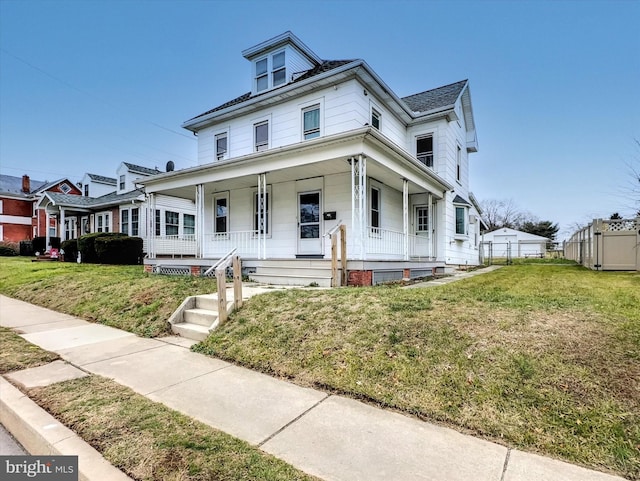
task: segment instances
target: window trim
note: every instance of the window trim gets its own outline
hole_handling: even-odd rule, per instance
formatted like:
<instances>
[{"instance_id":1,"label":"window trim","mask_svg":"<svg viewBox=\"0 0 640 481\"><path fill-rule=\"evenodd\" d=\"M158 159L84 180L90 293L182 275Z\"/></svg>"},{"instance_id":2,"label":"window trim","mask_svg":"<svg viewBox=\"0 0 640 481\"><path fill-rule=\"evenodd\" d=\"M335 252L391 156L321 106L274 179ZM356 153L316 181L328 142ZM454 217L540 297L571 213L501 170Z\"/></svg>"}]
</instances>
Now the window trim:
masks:
<instances>
[{"instance_id":1,"label":"window trim","mask_svg":"<svg viewBox=\"0 0 640 481\"><path fill-rule=\"evenodd\" d=\"M119 176L119 190L123 190L125 189L126 181L126 177L124 174Z\"/></svg>"},{"instance_id":2,"label":"window trim","mask_svg":"<svg viewBox=\"0 0 640 481\"><path fill-rule=\"evenodd\" d=\"M271 87L273 88L287 83L286 72L286 51L287 50L283 49L276 52L273 52L270 57L271 61ZM283 61L282 66L274 67L274 60L276 56L282 54L283 56ZM282 81L276 84L275 79L275 74L283 71L284 74L282 78Z\"/></svg>"},{"instance_id":3,"label":"window trim","mask_svg":"<svg viewBox=\"0 0 640 481\"><path fill-rule=\"evenodd\" d=\"M218 161L222 160L226 160L229 156L229 134L228 130L224 130L214 134L214 143L215 159ZM223 138L226 139L226 148L222 154L218 151L218 140Z\"/></svg>"},{"instance_id":4,"label":"window trim","mask_svg":"<svg viewBox=\"0 0 640 481\"><path fill-rule=\"evenodd\" d=\"M457 150L456 151L456 181L460 184L461 184L461 180L462 160L462 150L460 144L456 143Z\"/></svg>"},{"instance_id":5,"label":"window trim","mask_svg":"<svg viewBox=\"0 0 640 481\"><path fill-rule=\"evenodd\" d=\"M316 103L306 107L303 107L301 111L302 119L302 140L311 140L317 138L321 136L322 128L321 114L322 112L320 103ZM318 112L318 123L316 128L305 130L305 115L306 113L315 111L316 109ZM313 135L309 137L308 135Z\"/></svg>"},{"instance_id":6,"label":"window trim","mask_svg":"<svg viewBox=\"0 0 640 481\"><path fill-rule=\"evenodd\" d=\"M469 238L469 225L468 218L469 206L462 204L454 204L455 236L455 238L463 240ZM462 215L462 220L464 233L458 232L458 212L460 208Z\"/></svg>"},{"instance_id":7,"label":"window trim","mask_svg":"<svg viewBox=\"0 0 640 481\"><path fill-rule=\"evenodd\" d=\"M380 131L381 130L382 122L382 114L380 109L374 106L371 106L370 117L370 125ZM377 123L378 125L376 126L373 119L377 119Z\"/></svg>"},{"instance_id":8,"label":"window trim","mask_svg":"<svg viewBox=\"0 0 640 481\"><path fill-rule=\"evenodd\" d=\"M213 232L216 234L228 234L230 229L230 222L229 224L230 216L230 210L229 191L217 193L213 198ZM224 217L226 218L224 231L218 231L217 222L218 218L217 211L217 201L220 199L226 199L226 214ZM222 216L219 217L222 218Z\"/></svg>"},{"instance_id":9,"label":"window trim","mask_svg":"<svg viewBox=\"0 0 640 481\"><path fill-rule=\"evenodd\" d=\"M255 88L256 92L261 92L269 89L269 57L265 56L256 60L254 64L254 70ZM265 68L264 72L258 72L258 64L263 61L265 62ZM266 79L266 86L262 88L259 88L259 81L264 78Z\"/></svg>"},{"instance_id":10,"label":"window trim","mask_svg":"<svg viewBox=\"0 0 640 481\"><path fill-rule=\"evenodd\" d=\"M59 185L59 190L64 194L68 194L72 189L66 182L64 182Z\"/></svg>"},{"instance_id":11,"label":"window trim","mask_svg":"<svg viewBox=\"0 0 640 481\"><path fill-rule=\"evenodd\" d=\"M433 169L435 164L435 132L426 132L415 136L415 140L414 144L415 146L416 158L419 162L429 168ZM418 150L418 142L427 138L431 138L431 158L429 163L428 159L424 161L420 159L420 153ZM428 153L426 155L428 158Z\"/></svg>"},{"instance_id":12,"label":"window trim","mask_svg":"<svg viewBox=\"0 0 640 481\"><path fill-rule=\"evenodd\" d=\"M183 212L182 214L181 212L182 222L182 233L180 234L184 237L189 236L195 236L196 222L195 217L196 219L195 213ZM186 221L186 217L189 216L193 218L193 225L188 227L193 229L193 233L186 233L186 227L187 229Z\"/></svg>"},{"instance_id":13,"label":"window trim","mask_svg":"<svg viewBox=\"0 0 640 481\"><path fill-rule=\"evenodd\" d=\"M180 212L176 211L168 210L168 209L164 211L165 213L164 217L165 221L165 227L164 231L166 237L171 236L180 236ZM169 214L176 214L177 224L169 223ZM167 231L168 226L172 228L175 226L176 230L175 234L169 234Z\"/></svg>"},{"instance_id":14,"label":"window trim","mask_svg":"<svg viewBox=\"0 0 640 481\"><path fill-rule=\"evenodd\" d=\"M261 152L269 149L270 147L271 134L270 129L270 119L262 119L264 120L257 121L253 123L253 144L254 152ZM258 144L257 135L257 128L266 124L267 139L266 143Z\"/></svg>"},{"instance_id":15,"label":"window trim","mask_svg":"<svg viewBox=\"0 0 640 481\"><path fill-rule=\"evenodd\" d=\"M370 234L379 235L382 223L382 188L379 184L375 183L370 183L369 188L367 200L368 206L368 223L370 230ZM374 210L373 204L373 191L377 191L377 208ZM377 224L379 225L374 225L374 218L373 214L375 210L377 214Z\"/></svg>"}]
</instances>

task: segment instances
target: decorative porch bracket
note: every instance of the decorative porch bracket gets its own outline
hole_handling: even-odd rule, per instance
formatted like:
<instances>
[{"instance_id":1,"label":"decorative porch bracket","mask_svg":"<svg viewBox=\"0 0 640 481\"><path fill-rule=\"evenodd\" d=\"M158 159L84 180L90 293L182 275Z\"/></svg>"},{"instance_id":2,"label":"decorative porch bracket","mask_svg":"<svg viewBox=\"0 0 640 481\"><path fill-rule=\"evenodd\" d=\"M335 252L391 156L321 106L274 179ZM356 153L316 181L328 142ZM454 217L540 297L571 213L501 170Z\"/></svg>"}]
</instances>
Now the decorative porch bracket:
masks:
<instances>
[{"instance_id":1,"label":"decorative porch bracket","mask_svg":"<svg viewBox=\"0 0 640 481\"><path fill-rule=\"evenodd\" d=\"M365 257L366 221L365 222L366 211L366 157L359 155L357 159L353 156L350 160L351 168L352 200L352 224L354 231L354 245L358 250L358 258L363 261Z\"/></svg>"}]
</instances>

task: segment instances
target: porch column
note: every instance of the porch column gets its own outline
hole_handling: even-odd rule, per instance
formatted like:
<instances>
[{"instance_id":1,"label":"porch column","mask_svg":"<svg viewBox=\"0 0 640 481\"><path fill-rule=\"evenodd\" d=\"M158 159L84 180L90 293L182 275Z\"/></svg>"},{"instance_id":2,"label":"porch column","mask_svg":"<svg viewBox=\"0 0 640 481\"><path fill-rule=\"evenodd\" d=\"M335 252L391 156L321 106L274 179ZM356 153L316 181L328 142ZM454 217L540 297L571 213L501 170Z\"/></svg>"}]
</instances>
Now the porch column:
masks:
<instances>
[{"instance_id":1,"label":"porch column","mask_svg":"<svg viewBox=\"0 0 640 481\"><path fill-rule=\"evenodd\" d=\"M60 207L60 217L58 227L58 231L61 242L67 240L66 237L65 215L65 209L62 207Z\"/></svg>"},{"instance_id":2,"label":"porch column","mask_svg":"<svg viewBox=\"0 0 640 481\"><path fill-rule=\"evenodd\" d=\"M204 253L204 184L196 184L195 201L196 206L195 227L196 250L195 254L196 258L202 258Z\"/></svg>"},{"instance_id":3,"label":"porch column","mask_svg":"<svg viewBox=\"0 0 640 481\"><path fill-rule=\"evenodd\" d=\"M407 179L403 179L403 225L404 259L405 261L409 260L410 256L409 249L409 182Z\"/></svg>"},{"instance_id":4,"label":"porch column","mask_svg":"<svg viewBox=\"0 0 640 481\"><path fill-rule=\"evenodd\" d=\"M428 257L433 258L433 235L435 228L433 213L433 203L432 194L430 191L428 194Z\"/></svg>"},{"instance_id":5,"label":"porch column","mask_svg":"<svg viewBox=\"0 0 640 481\"><path fill-rule=\"evenodd\" d=\"M262 173L258 175L257 202L257 214L258 222L257 220L258 236L258 259L266 259L266 230L268 219L266 218L267 200L266 198L267 194L266 173Z\"/></svg>"},{"instance_id":6,"label":"porch column","mask_svg":"<svg viewBox=\"0 0 640 481\"><path fill-rule=\"evenodd\" d=\"M50 212L46 211L45 220L46 224L45 233L45 251L47 250L50 243L50 222L51 218L49 213ZM44 254L44 251L43 253L40 254Z\"/></svg>"},{"instance_id":7,"label":"porch column","mask_svg":"<svg viewBox=\"0 0 640 481\"><path fill-rule=\"evenodd\" d=\"M147 216L147 234L146 232L147 242L148 256L151 260L156 258L155 243L155 234L156 230L155 225L156 220L155 213L155 203L156 201L154 193L148 193Z\"/></svg>"},{"instance_id":8,"label":"porch column","mask_svg":"<svg viewBox=\"0 0 640 481\"><path fill-rule=\"evenodd\" d=\"M358 159L351 157L352 199L352 223L354 235L354 246L357 250L359 259L364 261L366 254L365 245L366 231L366 158L359 154Z\"/></svg>"}]
</instances>

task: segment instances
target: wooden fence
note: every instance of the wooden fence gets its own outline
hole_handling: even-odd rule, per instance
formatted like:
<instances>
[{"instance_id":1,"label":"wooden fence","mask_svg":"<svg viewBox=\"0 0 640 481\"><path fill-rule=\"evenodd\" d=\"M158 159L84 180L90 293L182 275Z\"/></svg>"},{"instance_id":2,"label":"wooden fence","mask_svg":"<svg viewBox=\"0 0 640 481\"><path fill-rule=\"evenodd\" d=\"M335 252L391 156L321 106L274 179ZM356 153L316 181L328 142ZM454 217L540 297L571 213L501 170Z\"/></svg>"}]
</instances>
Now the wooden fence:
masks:
<instances>
[{"instance_id":1,"label":"wooden fence","mask_svg":"<svg viewBox=\"0 0 640 481\"><path fill-rule=\"evenodd\" d=\"M569 240L564 242L564 256L594 270L622 270L627 271L640 270L640 217L633 219L626 219L612 220L594 219L591 224L573 234Z\"/></svg>"}]
</instances>

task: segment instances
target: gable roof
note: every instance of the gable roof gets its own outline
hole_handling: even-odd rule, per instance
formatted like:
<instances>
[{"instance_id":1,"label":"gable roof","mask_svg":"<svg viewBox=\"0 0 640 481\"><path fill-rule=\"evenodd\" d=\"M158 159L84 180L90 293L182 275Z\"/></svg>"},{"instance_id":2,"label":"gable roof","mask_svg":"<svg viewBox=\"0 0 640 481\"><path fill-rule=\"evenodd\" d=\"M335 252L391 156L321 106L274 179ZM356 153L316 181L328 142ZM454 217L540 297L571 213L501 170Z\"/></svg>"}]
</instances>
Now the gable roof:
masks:
<instances>
[{"instance_id":1,"label":"gable roof","mask_svg":"<svg viewBox=\"0 0 640 481\"><path fill-rule=\"evenodd\" d=\"M43 186L47 184L46 182L37 180L30 179L31 192L27 193L22 191L22 177L0 174L0 192L23 196L25 197L35 192Z\"/></svg>"},{"instance_id":2,"label":"gable roof","mask_svg":"<svg viewBox=\"0 0 640 481\"><path fill-rule=\"evenodd\" d=\"M117 179L109 177L99 175L95 174L87 173L87 176L93 181L115 186L117 183Z\"/></svg>"},{"instance_id":3,"label":"gable roof","mask_svg":"<svg viewBox=\"0 0 640 481\"><path fill-rule=\"evenodd\" d=\"M454 105L464 88L467 84L469 80L465 79L454 83L401 98L413 112L426 112Z\"/></svg>"},{"instance_id":4,"label":"gable roof","mask_svg":"<svg viewBox=\"0 0 640 481\"><path fill-rule=\"evenodd\" d=\"M144 192L140 189L136 189L119 195L114 192L96 198L76 195L65 194L54 192L45 192L43 199L48 199L54 205L70 208L94 209L102 207L113 206L129 202L132 200L144 200L139 197L144 196Z\"/></svg>"},{"instance_id":5,"label":"gable roof","mask_svg":"<svg viewBox=\"0 0 640 481\"><path fill-rule=\"evenodd\" d=\"M485 238L488 236L492 238L498 235L503 235L516 236L521 239L532 240L547 241L552 240L548 238L541 236L510 228L505 228L503 227L490 232L485 233Z\"/></svg>"},{"instance_id":6,"label":"gable roof","mask_svg":"<svg viewBox=\"0 0 640 481\"><path fill-rule=\"evenodd\" d=\"M141 166L134 164L123 162L123 163L128 169L131 172L147 175L154 175L160 173L162 172L156 168L152 169L147 167Z\"/></svg>"}]
</instances>

